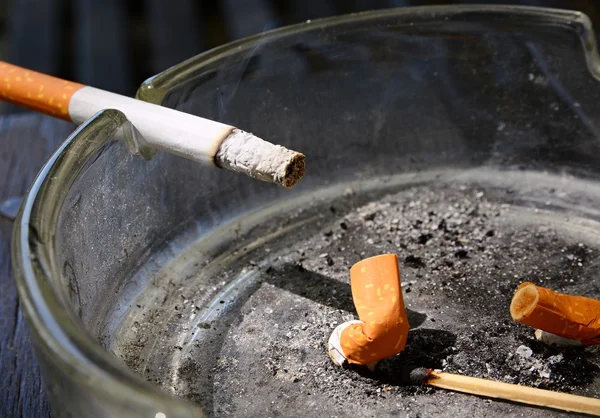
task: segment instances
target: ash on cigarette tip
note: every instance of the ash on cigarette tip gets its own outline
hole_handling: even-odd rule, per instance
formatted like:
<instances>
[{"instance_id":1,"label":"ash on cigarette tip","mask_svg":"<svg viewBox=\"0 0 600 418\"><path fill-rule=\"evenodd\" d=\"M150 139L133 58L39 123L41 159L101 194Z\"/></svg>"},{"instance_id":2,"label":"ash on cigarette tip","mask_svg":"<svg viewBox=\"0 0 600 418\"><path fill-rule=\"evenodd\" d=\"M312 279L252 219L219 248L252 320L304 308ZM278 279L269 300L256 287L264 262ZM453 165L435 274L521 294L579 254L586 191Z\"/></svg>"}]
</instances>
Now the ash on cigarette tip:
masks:
<instances>
[{"instance_id":1,"label":"ash on cigarette tip","mask_svg":"<svg viewBox=\"0 0 600 418\"><path fill-rule=\"evenodd\" d=\"M280 184L287 188L293 187L305 174L305 155L301 153L288 149L280 145L276 145L266 141L252 134L235 128L228 137L223 140L215 156L215 164L219 167L247 175L258 180Z\"/></svg>"}]
</instances>

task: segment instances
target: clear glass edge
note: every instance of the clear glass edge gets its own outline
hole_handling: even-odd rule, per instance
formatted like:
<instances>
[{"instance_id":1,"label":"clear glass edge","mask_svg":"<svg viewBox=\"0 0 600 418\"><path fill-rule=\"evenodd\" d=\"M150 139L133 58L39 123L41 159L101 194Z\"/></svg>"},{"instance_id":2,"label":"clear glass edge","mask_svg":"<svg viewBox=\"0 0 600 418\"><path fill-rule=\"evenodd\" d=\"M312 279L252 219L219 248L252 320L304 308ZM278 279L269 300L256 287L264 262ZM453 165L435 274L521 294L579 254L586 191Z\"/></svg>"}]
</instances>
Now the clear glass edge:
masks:
<instances>
[{"instance_id":1,"label":"clear glass edge","mask_svg":"<svg viewBox=\"0 0 600 418\"><path fill-rule=\"evenodd\" d=\"M72 326L57 297L42 290L42 282L49 281L48 276L59 270L54 267L53 238L61 207L70 187L90 159L104 146L110 142L115 133L129 123L124 114L115 109L107 109L99 112L76 129L53 154L34 180L19 211L12 238L12 261L17 290L30 330L44 349L52 353L53 359L79 384L93 387L94 392L106 399L136 399L147 408L162 412L177 410L175 416L203 416L202 411L190 403L179 400L138 377L107 353L92 337ZM36 238L43 249L39 250L40 245L31 243ZM162 407L154 408L158 402ZM96 137L89 140L92 133ZM135 151L128 145L130 152ZM81 159L81 150L85 150Z\"/></svg>"},{"instance_id":2,"label":"clear glass edge","mask_svg":"<svg viewBox=\"0 0 600 418\"><path fill-rule=\"evenodd\" d=\"M588 69L595 78L600 80L600 59L598 54L596 41L591 21L588 16L579 11L526 6L496 5L478 5L451 5L408 7L363 12L313 20L267 31L217 47L186 60L149 78L142 83L135 95L138 99L157 104L161 104L168 93L186 80L200 74L201 70L231 54L249 50L255 47L258 42L272 41L302 32L325 29L331 26L376 19L383 17L419 18L419 23L438 21L442 18L470 14L474 16L488 14L507 15L516 14L523 18L530 17L540 19L531 22L544 26L560 23L566 28L576 31L583 45Z\"/></svg>"}]
</instances>

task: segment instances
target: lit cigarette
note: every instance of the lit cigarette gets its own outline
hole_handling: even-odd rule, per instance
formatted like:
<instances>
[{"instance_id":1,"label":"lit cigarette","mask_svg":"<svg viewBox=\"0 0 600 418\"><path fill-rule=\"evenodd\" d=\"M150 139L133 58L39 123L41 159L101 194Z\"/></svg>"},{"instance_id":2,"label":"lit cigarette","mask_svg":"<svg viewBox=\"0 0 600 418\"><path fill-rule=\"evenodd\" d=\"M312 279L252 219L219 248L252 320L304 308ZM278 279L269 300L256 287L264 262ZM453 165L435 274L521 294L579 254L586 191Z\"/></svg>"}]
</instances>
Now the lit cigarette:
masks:
<instances>
[{"instance_id":1,"label":"lit cigarette","mask_svg":"<svg viewBox=\"0 0 600 418\"><path fill-rule=\"evenodd\" d=\"M292 187L305 175L305 155L271 143L231 126L132 98L64 80L22 68L0 61L0 96L2 100L78 124L83 123L101 110L114 109L121 111L138 131L145 146L164 151L206 164L245 174L256 179L281 185L285 187Z\"/></svg>"},{"instance_id":2,"label":"lit cigarette","mask_svg":"<svg viewBox=\"0 0 600 418\"><path fill-rule=\"evenodd\" d=\"M579 296L561 294L549 289L541 287L529 282L525 282L520 285L514 295L510 307L511 316L514 320L542 331L537 333L537 339L557 342L564 346L567 341L550 338L548 333L566 340L577 341L583 346L600 344L600 300Z\"/></svg>"},{"instance_id":3,"label":"lit cigarette","mask_svg":"<svg viewBox=\"0 0 600 418\"><path fill-rule=\"evenodd\" d=\"M372 366L379 360L396 355L405 349L409 329L409 325L402 296L400 277L397 256L393 254L386 254L368 258L357 263L350 269L350 278L353 300L360 320L347 322L337 327L329 339L328 352L335 364L342 366L348 363L352 364Z\"/></svg>"}]
</instances>

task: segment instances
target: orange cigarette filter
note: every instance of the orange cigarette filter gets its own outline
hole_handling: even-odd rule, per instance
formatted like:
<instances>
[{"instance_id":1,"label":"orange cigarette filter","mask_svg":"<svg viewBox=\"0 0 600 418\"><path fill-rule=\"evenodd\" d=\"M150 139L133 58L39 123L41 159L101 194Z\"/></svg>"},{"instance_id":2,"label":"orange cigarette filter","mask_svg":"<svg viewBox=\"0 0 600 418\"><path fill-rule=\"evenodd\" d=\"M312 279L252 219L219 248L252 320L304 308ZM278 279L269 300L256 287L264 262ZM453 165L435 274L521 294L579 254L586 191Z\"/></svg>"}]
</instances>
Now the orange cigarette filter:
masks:
<instances>
[{"instance_id":1,"label":"orange cigarette filter","mask_svg":"<svg viewBox=\"0 0 600 418\"><path fill-rule=\"evenodd\" d=\"M585 297L562 294L546 288L538 286L530 282L524 282L517 289L513 297L510 307L511 316L515 321L567 339L580 341L582 345L595 345L600 344L600 300Z\"/></svg>"},{"instance_id":2,"label":"orange cigarette filter","mask_svg":"<svg viewBox=\"0 0 600 418\"><path fill-rule=\"evenodd\" d=\"M343 330L340 336L340 344L348 362L359 365L367 365L399 353L404 350L406 343L409 329L409 325L402 296L400 274L396 254L385 254L363 260L355 264L350 271L351 289L354 302L360 322L351 324Z\"/></svg>"},{"instance_id":3,"label":"orange cigarette filter","mask_svg":"<svg viewBox=\"0 0 600 418\"><path fill-rule=\"evenodd\" d=\"M0 61L0 93L2 96L2 100L65 120L72 121L69 112L69 103L74 93L85 86L80 84L64 80L26 69L4 62Z\"/></svg>"}]
</instances>

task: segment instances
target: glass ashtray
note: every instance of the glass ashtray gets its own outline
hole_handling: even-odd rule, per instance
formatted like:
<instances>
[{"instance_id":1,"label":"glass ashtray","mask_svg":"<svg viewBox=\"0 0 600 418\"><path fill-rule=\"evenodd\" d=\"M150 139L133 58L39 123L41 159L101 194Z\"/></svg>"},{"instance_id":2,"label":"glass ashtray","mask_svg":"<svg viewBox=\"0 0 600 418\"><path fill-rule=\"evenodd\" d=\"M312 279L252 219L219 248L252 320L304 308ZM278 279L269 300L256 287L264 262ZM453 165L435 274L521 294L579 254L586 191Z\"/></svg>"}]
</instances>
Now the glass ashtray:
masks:
<instances>
[{"instance_id":1,"label":"glass ashtray","mask_svg":"<svg viewBox=\"0 0 600 418\"><path fill-rule=\"evenodd\" d=\"M114 136L127 121L125 115L108 108L80 126L60 147L38 175L21 208L14 232L13 257L18 289L55 417L325 416L560 416L558 412L401 383L400 372L407 362L467 375L600 398L600 358L597 347L560 349L537 342L531 329L510 320L509 301L519 283L530 280L561 292L600 298L597 263L600 250L600 110L599 58L589 18L579 12L511 6L437 6L369 12L313 21L276 30L208 51L149 79L140 87L137 98L240 127L307 155L307 175L292 191L160 152L145 160ZM349 286L349 268L360 259L383 253L399 255L404 297L411 328L405 353L382 361L373 372L335 367L327 355L326 340L337 325L356 317Z\"/></svg>"}]
</instances>

